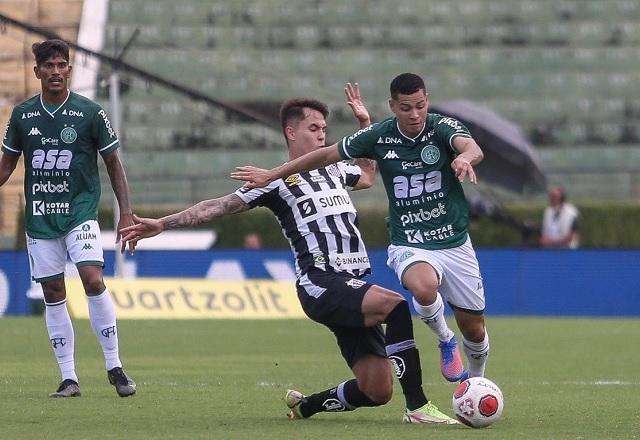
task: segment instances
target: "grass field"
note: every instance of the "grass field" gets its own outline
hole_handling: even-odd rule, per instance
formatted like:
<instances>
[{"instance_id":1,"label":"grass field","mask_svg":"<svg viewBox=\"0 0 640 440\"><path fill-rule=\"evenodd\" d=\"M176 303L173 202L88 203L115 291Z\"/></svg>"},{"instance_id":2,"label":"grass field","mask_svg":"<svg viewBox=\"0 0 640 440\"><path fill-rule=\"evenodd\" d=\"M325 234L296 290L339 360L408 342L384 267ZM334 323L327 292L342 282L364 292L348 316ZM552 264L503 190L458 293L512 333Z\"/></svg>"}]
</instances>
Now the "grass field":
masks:
<instances>
[{"instance_id":1,"label":"grass field","mask_svg":"<svg viewBox=\"0 0 640 440\"><path fill-rule=\"evenodd\" d=\"M87 321L75 321L77 366L83 397L72 399L48 399L47 394L55 389L59 381L58 370L48 342L42 318L0 318L0 440L29 439L271 439L394 439L583 439L640 438L640 320L489 318L492 349L487 376L500 385L506 398L503 418L491 427L478 431L463 427L402 425L403 398L398 387L389 405L341 414L320 414L307 421L288 421L280 398L289 386L308 393L329 387L350 376L329 331L309 321L120 321L121 356L129 373L138 382L138 394L132 398L120 399L107 381L98 344ZM421 351L425 385L430 398L450 415L450 397L455 385L446 383L439 375L434 337L416 320L416 337Z\"/></svg>"}]
</instances>

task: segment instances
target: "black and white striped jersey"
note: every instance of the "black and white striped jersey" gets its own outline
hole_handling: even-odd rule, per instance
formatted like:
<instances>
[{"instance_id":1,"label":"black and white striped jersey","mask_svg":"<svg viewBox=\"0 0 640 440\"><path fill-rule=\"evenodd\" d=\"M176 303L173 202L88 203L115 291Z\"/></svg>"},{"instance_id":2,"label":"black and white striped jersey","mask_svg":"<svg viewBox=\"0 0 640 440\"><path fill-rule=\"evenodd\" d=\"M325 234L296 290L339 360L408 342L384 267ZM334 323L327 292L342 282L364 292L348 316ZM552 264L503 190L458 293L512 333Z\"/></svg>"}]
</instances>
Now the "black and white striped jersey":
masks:
<instances>
[{"instance_id":1,"label":"black and white striped jersey","mask_svg":"<svg viewBox=\"0 0 640 440\"><path fill-rule=\"evenodd\" d=\"M247 189L241 188L234 193L252 208L262 206L271 210L276 216L295 256L297 277L303 276L311 267L349 273L353 275L360 276L370 272L369 258L359 230L356 210L347 190L352 188L357 182L361 174L360 167L342 162L319 169L292 175L275 181L263 188Z\"/></svg>"}]
</instances>

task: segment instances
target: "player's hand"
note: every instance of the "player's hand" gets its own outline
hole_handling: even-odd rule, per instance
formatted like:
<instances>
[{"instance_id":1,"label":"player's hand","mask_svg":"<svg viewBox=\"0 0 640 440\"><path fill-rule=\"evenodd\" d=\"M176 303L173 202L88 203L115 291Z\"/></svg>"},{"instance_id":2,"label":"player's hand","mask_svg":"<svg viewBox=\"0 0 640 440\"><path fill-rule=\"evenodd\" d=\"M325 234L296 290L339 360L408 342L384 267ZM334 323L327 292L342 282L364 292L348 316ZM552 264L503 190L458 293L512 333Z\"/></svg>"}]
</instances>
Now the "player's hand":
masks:
<instances>
[{"instance_id":1,"label":"player's hand","mask_svg":"<svg viewBox=\"0 0 640 440\"><path fill-rule=\"evenodd\" d=\"M152 237L157 235L164 229L161 221L157 219L147 218L140 218L134 214L133 217L135 224L121 229L119 232L122 236L122 242L121 252L124 252L126 243L128 243L131 254L133 254L138 242L142 239Z\"/></svg>"},{"instance_id":2,"label":"player's hand","mask_svg":"<svg viewBox=\"0 0 640 440\"><path fill-rule=\"evenodd\" d=\"M462 157L458 156L457 158L452 161L451 166L456 176L461 184L468 177L469 181L474 184L477 184L477 178L474 170L472 166L469 161Z\"/></svg>"},{"instance_id":3,"label":"player's hand","mask_svg":"<svg viewBox=\"0 0 640 440\"><path fill-rule=\"evenodd\" d=\"M124 228L134 225L133 213L122 213L121 212L116 231L116 244L120 242L121 244L121 253L123 253L125 249L126 243L120 240L122 236L121 231ZM129 247L130 253L133 254L134 246L130 242Z\"/></svg>"},{"instance_id":4,"label":"player's hand","mask_svg":"<svg viewBox=\"0 0 640 440\"><path fill-rule=\"evenodd\" d=\"M344 89L347 100L347 104L351 107L355 117L360 121L361 125L363 124L368 126L370 123L370 116L368 111L361 98L358 82L353 84L347 82L345 89Z\"/></svg>"},{"instance_id":5,"label":"player's hand","mask_svg":"<svg viewBox=\"0 0 640 440\"><path fill-rule=\"evenodd\" d=\"M230 177L236 180L245 181L244 187L249 189L266 186L273 181L270 170L268 170L251 166L240 166L236 167L236 171L231 173Z\"/></svg>"}]
</instances>

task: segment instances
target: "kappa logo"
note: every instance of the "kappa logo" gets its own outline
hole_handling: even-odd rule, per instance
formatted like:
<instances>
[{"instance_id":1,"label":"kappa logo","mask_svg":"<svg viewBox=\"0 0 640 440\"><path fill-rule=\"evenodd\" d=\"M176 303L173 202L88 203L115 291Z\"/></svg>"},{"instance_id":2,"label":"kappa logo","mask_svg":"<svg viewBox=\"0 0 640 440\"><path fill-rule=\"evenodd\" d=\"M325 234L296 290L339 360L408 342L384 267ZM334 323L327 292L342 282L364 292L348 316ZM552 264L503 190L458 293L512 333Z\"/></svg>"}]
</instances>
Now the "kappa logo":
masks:
<instances>
[{"instance_id":1,"label":"kappa logo","mask_svg":"<svg viewBox=\"0 0 640 440\"><path fill-rule=\"evenodd\" d=\"M33 126L28 135L31 136L42 136L42 134L38 128L38 127Z\"/></svg>"},{"instance_id":2,"label":"kappa logo","mask_svg":"<svg viewBox=\"0 0 640 440\"><path fill-rule=\"evenodd\" d=\"M82 250L92 250L93 248L90 243L85 243L83 247L82 246Z\"/></svg>"},{"instance_id":3,"label":"kappa logo","mask_svg":"<svg viewBox=\"0 0 640 440\"><path fill-rule=\"evenodd\" d=\"M399 159L399 157L395 151L396 150L388 150L383 159Z\"/></svg>"}]
</instances>

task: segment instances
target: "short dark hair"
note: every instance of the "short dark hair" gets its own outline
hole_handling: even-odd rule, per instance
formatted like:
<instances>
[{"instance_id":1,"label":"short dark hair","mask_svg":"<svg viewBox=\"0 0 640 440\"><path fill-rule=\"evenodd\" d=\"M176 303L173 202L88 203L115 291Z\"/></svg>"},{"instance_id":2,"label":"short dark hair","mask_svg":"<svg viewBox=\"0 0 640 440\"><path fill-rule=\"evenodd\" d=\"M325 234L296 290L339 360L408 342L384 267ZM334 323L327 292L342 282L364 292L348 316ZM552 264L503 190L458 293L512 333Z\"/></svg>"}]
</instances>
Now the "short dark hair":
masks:
<instances>
[{"instance_id":1,"label":"short dark hair","mask_svg":"<svg viewBox=\"0 0 640 440\"><path fill-rule=\"evenodd\" d=\"M67 43L58 39L52 39L37 43L32 44L32 51L35 57L36 65L39 66L49 59L59 55L63 57L68 63L69 59L69 47Z\"/></svg>"},{"instance_id":2,"label":"short dark hair","mask_svg":"<svg viewBox=\"0 0 640 440\"><path fill-rule=\"evenodd\" d=\"M402 73L393 79L390 85L390 94L393 99L397 98L398 94L409 95L415 93L421 89L426 92L426 87L422 78L418 75L411 73Z\"/></svg>"},{"instance_id":3,"label":"short dark hair","mask_svg":"<svg viewBox=\"0 0 640 440\"><path fill-rule=\"evenodd\" d=\"M329 110L326 104L318 100L311 98L302 98L298 97L289 99L283 102L280 109L280 120L283 132L286 138L286 127L292 124L292 121L299 122L305 119L304 109L309 108L317 111L321 113L326 120L329 114Z\"/></svg>"}]
</instances>

